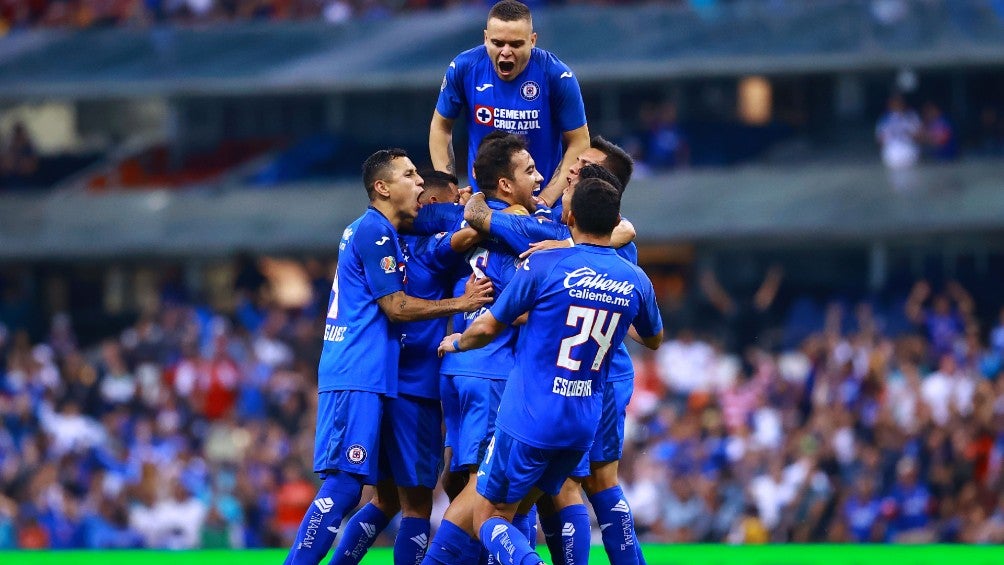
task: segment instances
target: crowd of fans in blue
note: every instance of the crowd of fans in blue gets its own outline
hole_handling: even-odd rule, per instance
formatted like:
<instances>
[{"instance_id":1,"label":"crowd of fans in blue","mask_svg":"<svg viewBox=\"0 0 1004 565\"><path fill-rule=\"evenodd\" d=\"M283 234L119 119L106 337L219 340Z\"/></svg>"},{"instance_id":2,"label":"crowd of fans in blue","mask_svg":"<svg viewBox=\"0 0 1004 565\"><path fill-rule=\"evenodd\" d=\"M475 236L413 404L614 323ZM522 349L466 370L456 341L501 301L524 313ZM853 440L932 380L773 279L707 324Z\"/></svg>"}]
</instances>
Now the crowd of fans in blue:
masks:
<instances>
[{"instance_id":1,"label":"crowd of fans in blue","mask_svg":"<svg viewBox=\"0 0 1004 565\"><path fill-rule=\"evenodd\" d=\"M643 542L1004 542L1004 311L999 320L956 282L936 287L921 281L903 299L886 303L819 301L805 296L776 303L784 273L772 269L750 301L737 300L706 272L683 285L676 277L655 277L672 339L655 353L636 352L636 385L628 420L622 479ZM57 314L43 333L34 336L18 324L39 314L4 293L0 347L0 548L153 548L280 547L288 544L317 487L304 463L311 460L319 328L328 285L325 269L315 268L314 297L301 308L282 308L269 299L269 283L250 261L236 278L237 307L224 312L202 305L176 284L165 286L157 305L137 317L124 331L89 344L68 314Z\"/></svg>"}]
</instances>

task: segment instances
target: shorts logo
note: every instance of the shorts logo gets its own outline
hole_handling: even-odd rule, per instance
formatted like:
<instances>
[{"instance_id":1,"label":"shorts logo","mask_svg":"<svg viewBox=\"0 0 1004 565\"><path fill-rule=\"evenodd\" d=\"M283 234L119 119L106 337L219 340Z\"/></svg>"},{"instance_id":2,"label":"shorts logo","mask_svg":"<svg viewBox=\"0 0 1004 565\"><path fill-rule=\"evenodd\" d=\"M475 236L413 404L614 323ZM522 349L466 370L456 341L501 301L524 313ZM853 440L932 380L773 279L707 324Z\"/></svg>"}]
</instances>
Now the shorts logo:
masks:
<instances>
[{"instance_id":1,"label":"shorts logo","mask_svg":"<svg viewBox=\"0 0 1004 565\"><path fill-rule=\"evenodd\" d=\"M523 99L527 101L532 101L538 98L540 91L539 85L533 81L528 81L521 84L520 92Z\"/></svg>"},{"instance_id":2,"label":"shorts logo","mask_svg":"<svg viewBox=\"0 0 1004 565\"><path fill-rule=\"evenodd\" d=\"M316 499L313 503L323 515L330 511L333 507L333 500L329 497L322 498Z\"/></svg>"},{"instance_id":3,"label":"shorts logo","mask_svg":"<svg viewBox=\"0 0 1004 565\"><path fill-rule=\"evenodd\" d=\"M350 463L360 464L366 460L367 452L365 448L358 444L356 444L349 447L346 451L346 457Z\"/></svg>"},{"instance_id":4,"label":"shorts logo","mask_svg":"<svg viewBox=\"0 0 1004 565\"><path fill-rule=\"evenodd\" d=\"M397 267L397 263L395 258L391 256L387 256L382 258L380 262L380 266L383 271L388 274L396 272Z\"/></svg>"},{"instance_id":5,"label":"shorts logo","mask_svg":"<svg viewBox=\"0 0 1004 565\"><path fill-rule=\"evenodd\" d=\"M475 121L479 124L489 126L493 125L494 109L491 107L480 105L476 105L474 109L474 115Z\"/></svg>"}]
</instances>

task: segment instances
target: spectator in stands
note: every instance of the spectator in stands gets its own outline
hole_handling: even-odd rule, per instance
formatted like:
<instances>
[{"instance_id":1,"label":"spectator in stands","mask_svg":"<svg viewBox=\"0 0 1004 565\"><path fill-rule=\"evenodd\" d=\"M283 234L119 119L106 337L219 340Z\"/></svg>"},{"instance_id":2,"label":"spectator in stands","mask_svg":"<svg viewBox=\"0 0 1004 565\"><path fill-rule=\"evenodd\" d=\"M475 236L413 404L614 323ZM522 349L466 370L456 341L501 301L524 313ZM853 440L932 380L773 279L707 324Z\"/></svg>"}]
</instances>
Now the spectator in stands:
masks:
<instances>
[{"instance_id":1,"label":"spectator in stands","mask_svg":"<svg viewBox=\"0 0 1004 565\"><path fill-rule=\"evenodd\" d=\"M651 111L651 116L643 115L643 122L645 126L644 139L644 163L656 170L670 170L687 167L690 162L690 149L687 137L678 122L678 112L676 104L671 101L664 101L652 110L644 110Z\"/></svg>"},{"instance_id":2,"label":"spectator in stands","mask_svg":"<svg viewBox=\"0 0 1004 565\"><path fill-rule=\"evenodd\" d=\"M919 141L922 135L922 122L915 112L907 104L902 94L894 93L889 97L886 112L879 120L876 126L875 135L881 149L882 161L892 174L891 180L895 188L899 190L909 189L915 181L909 171L916 165L920 155Z\"/></svg>"},{"instance_id":3,"label":"spectator in stands","mask_svg":"<svg viewBox=\"0 0 1004 565\"><path fill-rule=\"evenodd\" d=\"M958 156L958 145L954 128L944 115L940 107L932 101L927 101L922 109L923 123L921 138L924 148L926 157L933 162L947 162L955 160Z\"/></svg>"}]
</instances>

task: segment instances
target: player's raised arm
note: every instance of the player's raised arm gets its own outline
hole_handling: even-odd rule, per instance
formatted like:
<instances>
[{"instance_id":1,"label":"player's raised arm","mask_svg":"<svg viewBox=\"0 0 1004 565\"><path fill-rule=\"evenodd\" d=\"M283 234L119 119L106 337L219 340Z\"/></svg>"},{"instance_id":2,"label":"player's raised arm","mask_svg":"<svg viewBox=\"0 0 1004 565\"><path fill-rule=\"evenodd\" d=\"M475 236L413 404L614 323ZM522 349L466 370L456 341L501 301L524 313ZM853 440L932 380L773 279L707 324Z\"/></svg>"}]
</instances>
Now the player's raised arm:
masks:
<instances>
[{"instance_id":1,"label":"player's raised arm","mask_svg":"<svg viewBox=\"0 0 1004 565\"><path fill-rule=\"evenodd\" d=\"M456 162L453 144L453 132L454 120L445 117L436 110L433 114L430 126L429 141L429 151L432 164L435 169L448 172L456 175Z\"/></svg>"},{"instance_id":2,"label":"player's raised arm","mask_svg":"<svg viewBox=\"0 0 1004 565\"><path fill-rule=\"evenodd\" d=\"M590 137L587 123L580 127L570 131L563 132L562 137L564 151L561 163L547 185L539 195L546 205L553 206L560 199L565 186L571 169L576 163L578 156L590 148Z\"/></svg>"}]
</instances>

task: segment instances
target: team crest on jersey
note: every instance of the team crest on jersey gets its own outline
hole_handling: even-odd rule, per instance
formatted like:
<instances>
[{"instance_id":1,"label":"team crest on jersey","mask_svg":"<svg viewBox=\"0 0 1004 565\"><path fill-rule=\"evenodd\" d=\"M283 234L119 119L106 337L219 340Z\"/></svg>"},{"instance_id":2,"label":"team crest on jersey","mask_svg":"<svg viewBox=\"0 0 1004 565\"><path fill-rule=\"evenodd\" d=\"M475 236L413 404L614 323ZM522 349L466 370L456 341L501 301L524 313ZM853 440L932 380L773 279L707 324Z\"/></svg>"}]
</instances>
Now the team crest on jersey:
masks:
<instances>
[{"instance_id":1,"label":"team crest on jersey","mask_svg":"<svg viewBox=\"0 0 1004 565\"><path fill-rule=\"evenodd\" d=\"M481 105L475 105L474 112L474 117L476 122L481 125L490 126L493 124L494 110L492 107Z\"/></svg>"},{"instance_id":2,"label":"team crest on jersey","mask_svg":"<svg viewBox=\"0 0 1004 565\"><path fill-rule=\"evenodd\" d=\"M348 461L354 464L361 464L366 460L367 452L365 448L359 444L355 444L346 449L346 457Z\"/></svg>"},{"instance_id":3,"label":"team crest on jersey","mask_svg":"<svg viewBox=\"0 0 1004 565\"><path fill-rule=\"evenodd\" d=\"M396 259L392 256L387 256L382 258L380 262L380 266L386 274L394 273L397 268L397 263Z\"/></svg>"},{"instance_id":4,"label":"team crest on jersey","mask_svg":"<svg viewBox=\"0 0 1004 565\"><path fill-rule=\"evenodd\" d=\"M540 91L539 85L533 81L526 81L521 85L520 92L523 99L527 101L532 101L539 97Z\"/></svg>"}]
</instances>

